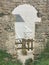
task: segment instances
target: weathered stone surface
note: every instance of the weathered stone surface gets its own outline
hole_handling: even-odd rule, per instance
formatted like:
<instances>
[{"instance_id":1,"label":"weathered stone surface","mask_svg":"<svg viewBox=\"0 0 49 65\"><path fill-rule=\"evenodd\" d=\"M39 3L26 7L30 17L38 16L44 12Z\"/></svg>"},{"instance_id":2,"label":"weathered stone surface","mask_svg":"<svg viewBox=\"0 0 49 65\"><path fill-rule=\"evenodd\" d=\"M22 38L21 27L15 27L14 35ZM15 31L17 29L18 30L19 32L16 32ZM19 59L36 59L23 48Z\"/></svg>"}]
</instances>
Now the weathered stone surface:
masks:
<instances>
[{"instance_id":1,"label":"weathered stone surface","mask_svg":"<svg viewBox=\"0 0 49 65\"><path fill-rule=\"evenodd\" d=\"M7 50L7 52L12 53L14 52L15 39L14 24L15 20L14 16L10 14L11 15L5 15L2 17L0 17L0 48L4 50ZM11 49L11 50L10 51L10 49Z\"/></svg>"},{"instance_id":2,"label":"weathered stone surface","mask_svg":"<svg viewBox=\"0 0 49 65\"><path fill-rule=\"evenodd\" d=\"M0 0L0 49L4 49L8 51L6 52L13 53L14 53L15 47L14 49L15 43L15 29L14 28L15 16L14 16L11 14L13 9L19 5L22 4L27 3L28 5L28 3L32 5L39 11L42 16L41 17L41 23L36 23L35 37L35 40L36 38L39 43L39 39L40 39L44 38L42 37L42 33L49 34L49 28L48 30L49 26L49 0ZM47 36L48 36L48 35L47 34Z\"/></svg>"}]
</instances>

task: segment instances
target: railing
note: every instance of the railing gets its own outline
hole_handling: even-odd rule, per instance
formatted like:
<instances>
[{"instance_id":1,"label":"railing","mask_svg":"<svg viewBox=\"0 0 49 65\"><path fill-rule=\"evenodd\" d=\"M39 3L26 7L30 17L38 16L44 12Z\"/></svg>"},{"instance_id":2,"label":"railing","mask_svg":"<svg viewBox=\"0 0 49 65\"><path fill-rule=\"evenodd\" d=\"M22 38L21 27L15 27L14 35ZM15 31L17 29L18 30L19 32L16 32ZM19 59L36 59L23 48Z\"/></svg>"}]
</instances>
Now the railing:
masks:
<instances>
[{"instance_id":1,"label":"railing","mask_svg":"<svg viewBox=\"0 0 49 65\"><path fill-rule=\"evenodd\" d=\"M29 49L33 50L33 41L35 40L31 39L16 39L16 40L15 44L18 45L22 46L21 47L17 47L17 49L25 49L29 50ZM30 47L30 45L31 45L31 46Z\"/></svg>"}]
</instances>

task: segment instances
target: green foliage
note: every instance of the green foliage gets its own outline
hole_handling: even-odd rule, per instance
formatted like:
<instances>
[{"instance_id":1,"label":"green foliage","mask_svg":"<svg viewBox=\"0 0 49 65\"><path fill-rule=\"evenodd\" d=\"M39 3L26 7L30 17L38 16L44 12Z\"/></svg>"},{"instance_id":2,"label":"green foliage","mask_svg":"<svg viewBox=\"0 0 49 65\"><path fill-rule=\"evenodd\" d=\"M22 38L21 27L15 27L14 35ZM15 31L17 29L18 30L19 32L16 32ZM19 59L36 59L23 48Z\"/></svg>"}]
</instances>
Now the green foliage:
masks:
<instances>
[{"instance_id":1,"label":"green foliage","mask_svg":"<svg viewBox=\"0 0 49 65\"><path fill-rule=\"evenodd\" d=\"M5 52L7 51L0 50L0 58L4 58L9 57L7 58L11 58L13 57L9 54Z\"/></svg>"},{"instance_id":2,"label":"green foliage","mask_svg":"<svg viewBox=\"0 0 49 65\"><path fill-rule=\"evenodd\" d=\"M39 55L40 59L39 59L33 63L31 64L34 65L49 65L49 39L48 39L44 52L43 52Z\"/></svg>"},{"instance_id":3,"label":"green foliage","mask_svg":"<svg viewBox=\"0 0 49 65\"><path fill-rule=\"evenodd\" d=\"M26 60L25 65L32 65L33 61L32 58L30 58Z\"/></svg>"},{"instance_id":4,"label":"green foliage","mask_svg":"<svg viewBox=\"0 0 49 65\"><path fill-rule=\"evenodd\" d=\"M4 51L0 50L0 65L22 65L21 61L19 60L15 60L11 58L13 57L9 54L5 52L7 51Z\"/></svg>"}]
</instances>

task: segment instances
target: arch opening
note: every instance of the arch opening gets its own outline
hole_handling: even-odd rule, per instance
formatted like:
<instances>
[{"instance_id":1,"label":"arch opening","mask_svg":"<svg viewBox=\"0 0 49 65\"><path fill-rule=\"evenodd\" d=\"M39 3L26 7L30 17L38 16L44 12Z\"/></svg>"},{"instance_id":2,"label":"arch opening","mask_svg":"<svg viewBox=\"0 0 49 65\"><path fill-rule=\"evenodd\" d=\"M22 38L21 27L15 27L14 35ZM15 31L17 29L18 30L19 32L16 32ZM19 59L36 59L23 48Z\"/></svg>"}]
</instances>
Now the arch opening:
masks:
<instances>
[{"instance_id":1,"label":"arch opening","mask_svg":"<svg viewBox=\"0 0 49 65\"><path fill-rule=\"evenodd\" d=\"M37 22L41 22L41 18L37 17L37 14L38 12L32 5L28 4L22 4L24 5L20 5L15 8L12 12L12 14L16 16L15 29L15 33L16 33L15 37L16 39L19 38L26 38L29 39L27 38L35 39L35 23Z\"/></svg>"},{"instance_id":2,"label":"arch opening","mask_svg":"<svg viewBox=\"0 0 49 65\"><path fill-rule=\"evenodd\" d=\"M26 59L28 58L32 58L33 59L33 55L32 52L33 52L33 40L35 40L35 24L36 22L41 22L41 18L37 17L37 13L38 11L33 6L29 4L23 4L23 5L20 5L16 7L15 9L12 11L12 14L16 16L16 22L15 22L15 39L16 39L16 43L18 42L18 43L20 43L19 45L16 46L15 44L16 48L17 48L17 54L18 54L18 57L21 61L25 62ZM22 56L24 58L24 61L23 61ZM24 56L25 55L25 53L28 55ZM22 45L20 45L22 41ZM21 58L20 58L20 55L21 55ZM28 42L28 41L30 41ZM18 49L18 48L20 48ZM19 50L19 49L21 49ZM24 53L24 52L26 52ZM21 52L22 51L22 52Z\"/></svg>"}]
</instances>

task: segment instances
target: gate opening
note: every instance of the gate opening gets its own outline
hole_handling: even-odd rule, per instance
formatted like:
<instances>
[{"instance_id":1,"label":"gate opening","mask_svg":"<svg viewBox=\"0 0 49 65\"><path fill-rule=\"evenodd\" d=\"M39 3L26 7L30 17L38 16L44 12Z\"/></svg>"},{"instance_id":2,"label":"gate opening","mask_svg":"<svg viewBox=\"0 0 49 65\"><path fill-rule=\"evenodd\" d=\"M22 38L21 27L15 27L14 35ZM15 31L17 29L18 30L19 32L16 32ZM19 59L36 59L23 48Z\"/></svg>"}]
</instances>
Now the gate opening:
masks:
<instances>
[{"instance_id":1,"label":"gate opening","mask_svg":"<svg viewBox=\"0 0 49 65\"><path fill-rule=\"evenodd\" d=\"M35 22L40 22L41 21L41 18L37 17L37 13L39 12L32 5L29 4L23 4L23 5L20 5L17 7L12 12L12 14L16 16L16 22L15 22L15 39L16 39L16 43L19 44L19 43L23 45L20 45L20 46L18 45L19 46L19 49L25 48L26 49L27 48L28 50L31 48L33 50L33 42L32 42L33 40L35 40ZM31 47L30 47L30 44L29 43L31 43ZM24 39L26 42L24 43ZM28 43L28 46L27 46L27 43ZM22 47L20 48L20 46ZM30 40L30 41L27 40ZM28 42L30 42L28 43ZM32 41L31 40L32 40ZM26 46L27 46L27 47Z\"/></svg>"}]
</instances>

